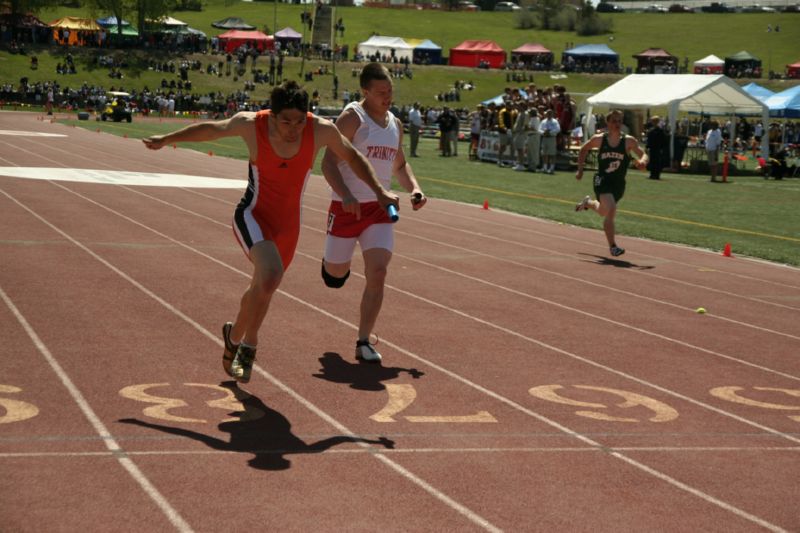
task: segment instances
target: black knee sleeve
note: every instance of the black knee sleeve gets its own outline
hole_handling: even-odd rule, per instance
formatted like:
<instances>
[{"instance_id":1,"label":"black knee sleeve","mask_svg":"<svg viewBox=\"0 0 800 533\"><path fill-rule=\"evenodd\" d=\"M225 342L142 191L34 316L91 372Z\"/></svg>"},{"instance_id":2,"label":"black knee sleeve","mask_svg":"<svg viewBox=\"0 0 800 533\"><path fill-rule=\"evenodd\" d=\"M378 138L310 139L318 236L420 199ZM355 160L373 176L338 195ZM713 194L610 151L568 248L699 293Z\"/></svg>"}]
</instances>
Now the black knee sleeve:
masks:
<instances>
[{"instance_id":1,"label":"black knee sleeve","mask_svg":"<svg viewBox=\"0 0 800 533\"><path fill-rule=\"evenodd\" d=\"M350 274L349 270L343 277L339 278L333 276L326 271L323 261L321 268L321 275L324 282L327 287L334 288L340 288L344 285Z\"/></svg>"}]
</instances>

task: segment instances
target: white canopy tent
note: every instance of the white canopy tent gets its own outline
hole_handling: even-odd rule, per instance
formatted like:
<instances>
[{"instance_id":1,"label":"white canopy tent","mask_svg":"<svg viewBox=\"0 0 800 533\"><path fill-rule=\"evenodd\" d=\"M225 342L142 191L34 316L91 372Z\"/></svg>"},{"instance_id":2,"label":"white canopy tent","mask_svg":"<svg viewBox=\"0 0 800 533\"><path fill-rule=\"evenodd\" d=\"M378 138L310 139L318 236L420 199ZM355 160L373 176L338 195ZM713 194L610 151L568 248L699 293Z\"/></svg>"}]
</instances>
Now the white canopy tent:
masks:
<instances>
[{"instance_id":1,"label":"white canopy tent","mask_svg":"<svg viewBox=\"0 0 800 533\"><path fill-rule=\"evenodd\" d=\"M389 57L391 56L391 51L394 50L394 54L398 59L403 58L413 59L413 47L403 39L399 37L379 36L371 36L368 40L358 44L358 51L365 56L376 54Z\"/></svg>"},{"instance_id":2,"label":"white canopy tent","mask_svg":"<svg viewBox=\"0 0 800 533\"><path fill-rule=\"evenodd\" d=\"M668 123L674 138L675 125L679 111L699 113L711 115L727 115L734 116L738 114L761 115L763 125L768 125L769 109L764 103L749 94L729 78L723 75L671 74L631 74L597 94L587 99L589 107L587 114L591 114L593 106L627 109L648 109L654 107L666 107L668 111ZM768 140L766 134L762 138L761 153L768 157ZM735 127L735 120L732 120L731 128Z\"/></svg>"}]
</instances>

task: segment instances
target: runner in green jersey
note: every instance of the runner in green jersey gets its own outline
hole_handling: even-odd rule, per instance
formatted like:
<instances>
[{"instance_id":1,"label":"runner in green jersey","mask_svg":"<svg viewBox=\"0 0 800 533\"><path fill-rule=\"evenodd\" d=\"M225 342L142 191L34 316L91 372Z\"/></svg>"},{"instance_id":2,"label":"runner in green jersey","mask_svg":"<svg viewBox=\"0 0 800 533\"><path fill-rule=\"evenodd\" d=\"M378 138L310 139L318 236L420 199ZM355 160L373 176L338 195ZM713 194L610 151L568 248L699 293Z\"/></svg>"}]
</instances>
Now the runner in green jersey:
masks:
<instances>
[{"instance_id":1,"label":"runner in green jersey","mask_svg":"<svg viewBox=\"0 0 800 533\"><path fill-rule=\"evenodd\" d=\"M635 138L621 132L623 113L619 110L612 110L606 115L607 132L596 134L581 147L578 158L576 180L582 180L584 163L589 150L598 148L598 171L594 177L594 189L596 200L587 195L576 207L576 211L592 209L604 218L604 230L610 249L611 255L615 257L623 254L626 250L616 245L614 220L617 205L625 191L625 178L631 157L630 151L637 155L636 166L639 170L646 170L648 157Z\"/></svg>"}]
</instances>

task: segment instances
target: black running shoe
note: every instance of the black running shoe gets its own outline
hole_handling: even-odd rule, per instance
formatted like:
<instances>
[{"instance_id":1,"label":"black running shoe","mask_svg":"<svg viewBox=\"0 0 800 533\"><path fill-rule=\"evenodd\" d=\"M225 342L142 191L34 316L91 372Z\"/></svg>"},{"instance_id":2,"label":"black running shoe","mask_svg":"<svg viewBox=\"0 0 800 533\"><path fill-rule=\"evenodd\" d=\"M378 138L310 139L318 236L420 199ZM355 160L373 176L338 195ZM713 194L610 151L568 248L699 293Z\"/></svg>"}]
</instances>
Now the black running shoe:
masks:
<instances>
[{"instance_id":1,"label":"black running shoe","mask_svg":"<svg viewBox=\"0 0 800 533\"><path fill-rule=\"evenodd\" d=\"M612 246L610 249L610 254L615 257L621 256L621 255L625 253L625 249L622 248L617 246Z\"/></svg>"},{"instance_id":2,"label":"black running shoe","mask_svg":"<svg viewBox=\"0 0 800 533\"><path fill-rule=\"evenodd\" d=\"M224 370L230 377L235 377L231 367L238 349L239 345L231 342L230 337L230 333L233 326L232 322L226 322L222 328L222 333L224 344L223 360L222 362Z\"/></svg>"}]
</instances>

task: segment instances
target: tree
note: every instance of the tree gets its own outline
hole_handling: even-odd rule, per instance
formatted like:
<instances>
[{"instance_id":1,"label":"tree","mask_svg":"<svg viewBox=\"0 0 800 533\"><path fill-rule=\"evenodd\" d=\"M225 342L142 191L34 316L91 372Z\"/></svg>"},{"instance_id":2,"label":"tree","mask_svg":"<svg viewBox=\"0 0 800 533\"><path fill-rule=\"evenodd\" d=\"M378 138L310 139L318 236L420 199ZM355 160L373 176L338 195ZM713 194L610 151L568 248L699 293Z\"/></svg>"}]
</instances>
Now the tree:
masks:
<instances>
[{"instance_id":1,"label":"tree","mask_svg":"<svg viewBox=\"0 0 800 533\"><path fill-rule=\"evenodd\" d=\"M118 35L122 36L122 26L121 21L125 18L131 18L135 15L140 33L144 31L146 24L145 20L154 20L168 14L175 5L174 1L152 0L90 0L86 3L94 13L114 16L117 20L118 24L117 29Z\"/></svg>"},{"instance_id":2,"label":"tree","mask_svg":"<svg viewBox=\"0 0 800 533\"><path fill-rule=\"evenodd\" d=\"M143 33L146 27L146 20L157 20L164 16L167 16L172 9L176 6L175 2L169 2L161 0L136 0L137 8L137 21L140 32L140 34Z\"/></svg>"},{"instance_id":3,"label":"tree","mask_svg":"<svg viewBox=\"0 0 800 533\"><path fill-rule=\"evenodd\" d=\"M554 29L555 25L555 20L562 6L561 0L540 0L538 8L542 29Z\"/></svg>"},{"instance_id":4,"label":"tree","mask_svg":"<svg viewBox=\"0 0 800 533\"><path fill-rule=\"evenodd\" d=\"M59 0L0 0L0 12L7 12L13 15L24 15L28 13L37 13L40 9L48 7L55 7L59 5Z\"/></svg>"}]
</instances>

